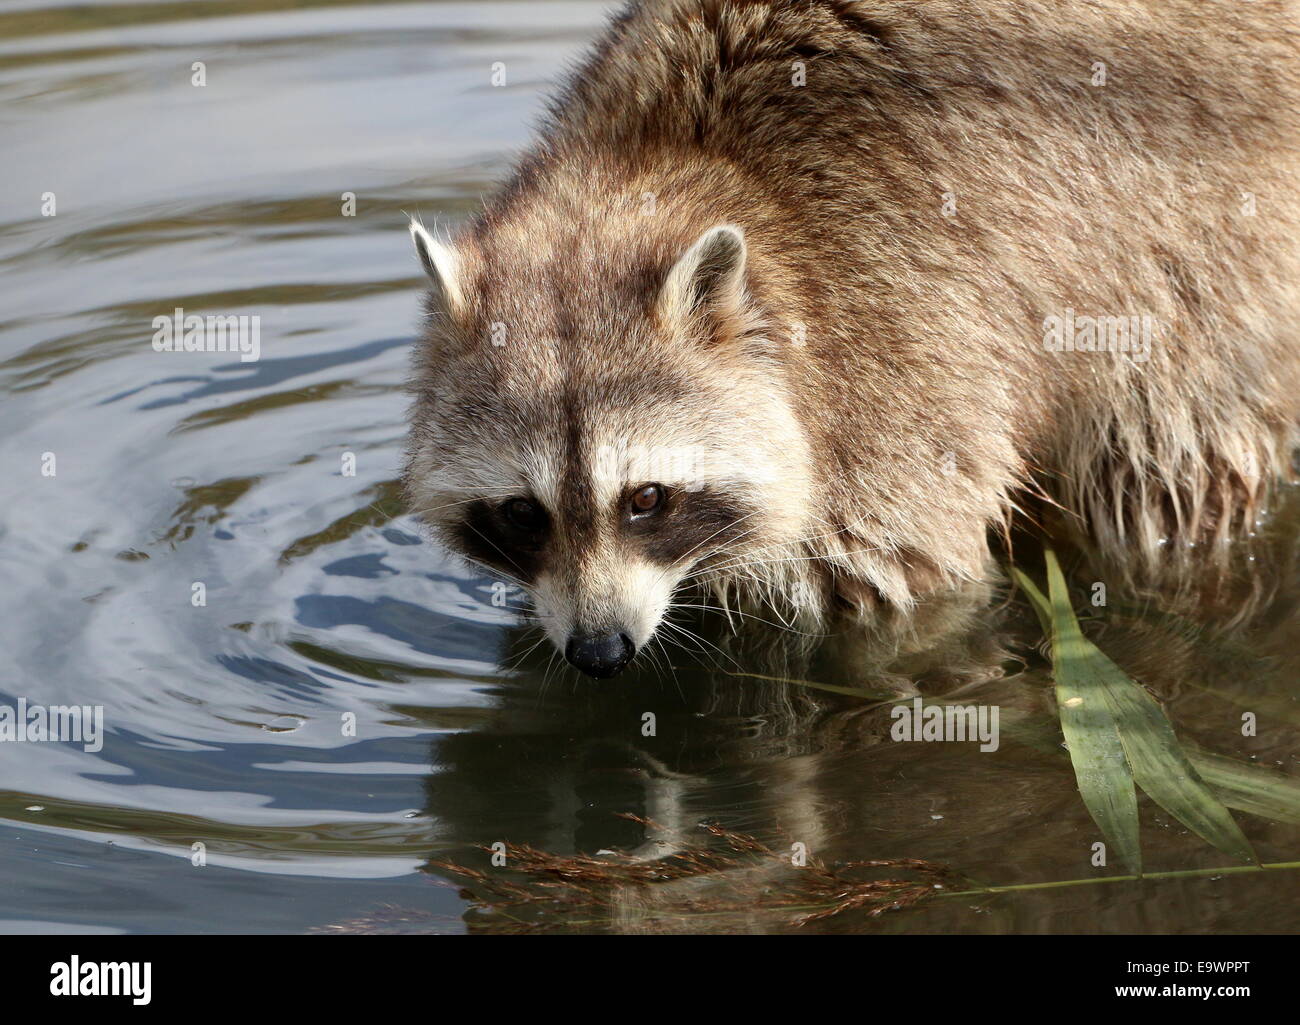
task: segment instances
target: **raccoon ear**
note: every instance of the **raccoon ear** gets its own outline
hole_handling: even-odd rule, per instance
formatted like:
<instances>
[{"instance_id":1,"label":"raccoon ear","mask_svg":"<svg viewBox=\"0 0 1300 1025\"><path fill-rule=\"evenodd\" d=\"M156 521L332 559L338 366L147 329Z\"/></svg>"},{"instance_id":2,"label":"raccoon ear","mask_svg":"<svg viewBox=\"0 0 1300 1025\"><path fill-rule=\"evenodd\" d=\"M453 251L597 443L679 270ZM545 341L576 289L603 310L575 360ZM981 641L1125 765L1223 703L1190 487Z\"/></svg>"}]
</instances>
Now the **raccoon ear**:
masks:
<instances>
[{"instance_id":1,"label":"raccoon ear","mask_svg":"<svg viewBox=\"0 0 1300 1025\"><path fill-rule=\"evenodd\" d=\"M458 312L463 304L458 280L459 272L459 260L455 250L435 239L423 226L412 220L408 227L418 255L426 273L432 282L434 302L453 313Z\"/></svg>"},{"instance_id":2,"label":"raccoon ear","mask_svg":"<svg viewBox=\"0 0 1300 1025\"><path fill-rule=\"evenodd\" d=\"M726 320L739 314L744 306L744 278L747 250L742 229L733 225L718 225L705 232L679 259L668 274L659 296L659 313L666 323L680 325L705 316Z\"/></svg>"}]
</instances>

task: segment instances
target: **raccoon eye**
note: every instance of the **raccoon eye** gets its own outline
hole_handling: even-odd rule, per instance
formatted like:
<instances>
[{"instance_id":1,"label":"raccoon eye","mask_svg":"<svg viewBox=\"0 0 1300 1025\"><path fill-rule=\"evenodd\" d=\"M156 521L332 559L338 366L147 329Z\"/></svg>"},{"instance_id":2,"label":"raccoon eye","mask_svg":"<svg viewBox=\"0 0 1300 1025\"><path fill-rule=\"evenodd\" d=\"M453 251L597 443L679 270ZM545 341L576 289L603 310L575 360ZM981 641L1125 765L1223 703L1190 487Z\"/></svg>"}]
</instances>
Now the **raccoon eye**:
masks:
<instances>
[{"instance_id":1,"label":"raccoon eye","mask_svg":"<svg viewBox=\"0 0 1300 1025\"><path fill-rule=\"evenodd\" d=\"M507 523L518 530L529 533L534 533L545 527L546 519L545 513L538 504L528 499L518 497L506 501L501 507L501 512Z\"/></svg>"},{"instance_id":2,"label":"raccoon eye","mask_svg":"<svg viewBox=\"0 0 1300 1025\"><path fill-rule=\"evenodd\" d=\"M634 517L645 516L653 513L660 508L664 500L664 490L660 485L650 484L642 487L633 494L630 500L631 513Z\"/></svg>"}]
</instances>

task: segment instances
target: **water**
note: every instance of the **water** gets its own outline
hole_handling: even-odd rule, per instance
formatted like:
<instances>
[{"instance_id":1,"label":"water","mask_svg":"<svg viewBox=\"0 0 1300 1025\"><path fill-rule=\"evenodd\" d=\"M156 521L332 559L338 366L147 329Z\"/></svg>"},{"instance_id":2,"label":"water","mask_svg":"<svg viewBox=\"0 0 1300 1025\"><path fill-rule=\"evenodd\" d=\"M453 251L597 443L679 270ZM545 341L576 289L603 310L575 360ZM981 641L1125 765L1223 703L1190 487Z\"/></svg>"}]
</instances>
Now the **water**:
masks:
<instances>
[{"instance_id":1,"label":"water","mask_svg":"<svg viewBox=\"0 0 1300 1025\"><path fill-rule=\"evenodd\" d=\"M966 744L890 744L888 711L818 690L739 677L725 655L673 652L671 666L594 685L557 670L492 600L492 586L424 542L397 502L408 348L417 321L419 277L402 211L451 222L472 210L524 141L544 90L596 29L606 4L580 3L29 2L0 11L0 265L0 509L2 704L102 704L107 736L99 752L68 743L0 744L0 929L30 931L454 931L501 926L501 918L472 909L441 861L484 864L477 845L509 840L557 852L666 849L663 835L617 816L630 811L698 841L701 820L755 835L779 851L798 841L827 861L924 857L981 882L1006 884L1087 877L1094 833L1055 737L1034 622L1020 603L979 614L970 640L920 652L847 682L922 686L1003 707L1004 743L992 754ZM1283 513L1267 556L1279 593L1230 633L1114 610L1098 638L1161 696L1181 731L1212 749L1296 775L1298 614L1293 513ZM904 932L1287 930L1300 927L1296 872L941 900L876 919L848 913L807 930ZM246 364L231 354L154 352L152 319L175 310L261 316L261 361ZM640 896L598 928L780 930L787 918L734 907L726 915L654 915ZM1151 869L1209 868L1225 860L1144 801L1144 848ZM1297 857L1300 827L1237 815L1266 862ZM771 872L741 868L692 886L705 896L767 886ZM1241 710L1259 712L1259 737L1240 736ZM505 62L507 86L490 85L493 62ZM656 736L642 736L644 713L656 713Z\"/></svg>"}]
</instances>

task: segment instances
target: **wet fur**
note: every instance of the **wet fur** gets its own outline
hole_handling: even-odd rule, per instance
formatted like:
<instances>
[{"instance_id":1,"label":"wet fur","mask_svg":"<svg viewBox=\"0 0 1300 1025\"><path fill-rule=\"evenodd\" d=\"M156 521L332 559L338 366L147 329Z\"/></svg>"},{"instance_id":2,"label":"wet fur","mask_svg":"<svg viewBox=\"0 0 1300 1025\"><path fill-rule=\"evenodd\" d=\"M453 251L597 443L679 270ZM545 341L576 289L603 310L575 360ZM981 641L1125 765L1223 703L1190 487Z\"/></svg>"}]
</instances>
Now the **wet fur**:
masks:
<instances>
[{"instance_id":1,"label":"wet fur","mask_svg":"<svg viewBox=\"0 0 1300 1025\"><path fill-rule=\"evenodd\" d=\"M1102 548L1150 566L1191 542L1221 544L1252 523L1295 445L1300 392L1300 205L1295 192L1300 111L1300 48L1295 3L1222 0L927 0L923 2L664 0L623 10L554 104L538 140L509 181L447 247L433 246L428 328L418 351L407 485L412 505L455 549L517 580L564 629L636 616L653 630L687 577L711 585L720 603L769 608L812 631L832 613L863 617L988 577L990 536L1027 504L1055 504ZM676 529L704 539L694 551L632 536L615 516L629 480L604 479L591 471L600 439L708 447L711 471L703 491L684 492ZM1044 320L1070 308L1087 315L1149 314L1167 327L1144 364L1118 354L1045 352ZM471 521L515 493L536 494L551 512L553 530L532 561ZM689 291L709 268L673 283L685 257L718 224L744 232L739 279L708 283L702 305ZM685 499L710 494L716 520ZM1095 62L1105 62L1107 85L1091 84ZM807 84L791 84L799 61Z\"/></svg>"}]
</instances>

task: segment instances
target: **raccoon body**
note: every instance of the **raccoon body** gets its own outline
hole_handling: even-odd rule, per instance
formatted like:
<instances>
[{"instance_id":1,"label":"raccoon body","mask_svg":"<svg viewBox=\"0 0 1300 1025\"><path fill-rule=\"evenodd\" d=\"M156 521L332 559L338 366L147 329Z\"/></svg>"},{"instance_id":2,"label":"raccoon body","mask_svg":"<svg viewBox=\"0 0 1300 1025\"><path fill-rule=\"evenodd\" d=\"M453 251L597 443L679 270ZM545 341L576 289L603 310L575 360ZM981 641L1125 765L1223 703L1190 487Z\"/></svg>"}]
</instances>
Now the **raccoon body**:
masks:
<instances>
[{"instance_id":1,"label":"raccoon body","mask_svg":"<svg viewBox=\"0 0 1300 1025\"><path fill-rule=\"evenodd\" d=\"M432 287L417 357L406 485L412 506L454 550L520 584L556 645L593 676L616 673L662 626L684 584L700 582L726 607L766 606L788 621L818 626L831 614L867 618L988 576L989 536L1030 500L1059 506L1103 548L1151 565L1190 543L1220 547L1252 522L1291 456L1300 408L1300 23L1293 0L1103 0L1065 5L1045 0L663 0L627 6L568 83L511 179L450 243L411 227Z\"/></svg>"}]
</instances>

